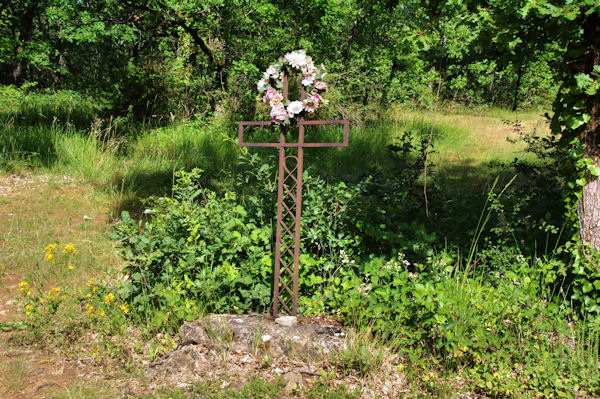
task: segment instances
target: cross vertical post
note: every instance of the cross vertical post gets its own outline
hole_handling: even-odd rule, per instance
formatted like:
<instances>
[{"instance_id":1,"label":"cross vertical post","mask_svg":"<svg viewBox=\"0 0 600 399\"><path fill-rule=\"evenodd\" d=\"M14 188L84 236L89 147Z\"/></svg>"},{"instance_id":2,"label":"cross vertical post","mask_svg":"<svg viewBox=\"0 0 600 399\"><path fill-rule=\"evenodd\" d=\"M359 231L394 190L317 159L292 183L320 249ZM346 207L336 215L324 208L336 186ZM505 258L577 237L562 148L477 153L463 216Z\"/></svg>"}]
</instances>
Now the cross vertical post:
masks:
<instances>
[{"instance_id":1,"label":"cross vertical post","mask_svg":"<svg viewBox=\"0 0 600 399\"><path fill-rule=\"evenodd\" d=\"M253 143L244 141L244 126L270 126L275 125L270 121L252 121L240 122L238 126L238 145L252 147L279 147L279 152L277 216L274 270L273 279L273 304L272 313L275 318L281 310L290 315L297 315L298 305L298 287L301 225L302 197L303 151L304 147L344 147L348 145L348 138L349 124L347 120L305 120L302 116L297 123L298 129L298 142L286 142L287 129L286 125L280 125L279 143ZM305 125L334 125L344 125L343 142L323 143L305 143ZM288 76L285 74L283 81L283 96L286 100L288 96ZM286 148L297 148L296 155L286 154ZM301 100L305 100L306 96L305 88L301 85Z\"/></svg>"}]
</instances>

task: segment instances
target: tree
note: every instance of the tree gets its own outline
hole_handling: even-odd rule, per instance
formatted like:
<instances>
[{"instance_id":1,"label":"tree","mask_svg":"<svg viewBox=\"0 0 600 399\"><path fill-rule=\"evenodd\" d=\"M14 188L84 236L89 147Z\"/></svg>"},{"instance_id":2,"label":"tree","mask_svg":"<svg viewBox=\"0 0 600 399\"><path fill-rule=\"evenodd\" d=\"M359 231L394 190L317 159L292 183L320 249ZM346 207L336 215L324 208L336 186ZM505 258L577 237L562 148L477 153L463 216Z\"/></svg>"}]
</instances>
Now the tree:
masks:
<instances>
[{"instance_id":1,"label":"tree","mask_svg":"<svg viewBox=\"0 0 600 399\"><path fill-rule=\"evenodd\" d=\"M562 90L555 102L555 114L553 118L553 131L562 133L562 141L576 148L580 147L582 151L572 151L575 163L581 175L577 182L582 189L576 193L580 238L584 241L600 251L600 89L600 4L593 7L585 7L581 9L576 22L581 28L580 40L570 43L563 67L564 79Z\"/></svg>"}]
</instances>

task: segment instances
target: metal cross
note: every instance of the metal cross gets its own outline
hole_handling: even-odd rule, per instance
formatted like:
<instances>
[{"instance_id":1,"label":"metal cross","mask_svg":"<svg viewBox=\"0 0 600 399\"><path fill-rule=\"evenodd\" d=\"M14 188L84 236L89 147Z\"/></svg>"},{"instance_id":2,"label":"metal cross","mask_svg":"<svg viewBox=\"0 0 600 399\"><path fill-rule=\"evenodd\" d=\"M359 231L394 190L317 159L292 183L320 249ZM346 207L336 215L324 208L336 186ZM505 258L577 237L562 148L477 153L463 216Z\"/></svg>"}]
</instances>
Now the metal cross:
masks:
<instances>
[{"instance_id":1,"label":"metal cross","mask_svg":"<svg viewBox=\"0 0 600 399\"><path fill-rule=\"evenodd\" d=\"M298 142L286 142L286 127L281 124L280 135L280 141L276 143L249 143L244 141L244 126L268 126L275 125L270 121L248 121L240 122L238 126L238 146L257 147L279 147L279 165L276 237L272 313L275 318L281 309L290 315L297 315L298 299L298 288L302 194L303 152L304 147L348 147L348 138L349 124L348 120L306 120L302 117L296 124L298 128ZM306 125L343 125L343 142L312 143L304 141L304 133ZM283 84L283 98L288 99L288 78L285 74ZM286 148L297 148L297 155L286 155ZM305 88L301 85L301 101L306 98Z\"/></svg>"}]
</instances>

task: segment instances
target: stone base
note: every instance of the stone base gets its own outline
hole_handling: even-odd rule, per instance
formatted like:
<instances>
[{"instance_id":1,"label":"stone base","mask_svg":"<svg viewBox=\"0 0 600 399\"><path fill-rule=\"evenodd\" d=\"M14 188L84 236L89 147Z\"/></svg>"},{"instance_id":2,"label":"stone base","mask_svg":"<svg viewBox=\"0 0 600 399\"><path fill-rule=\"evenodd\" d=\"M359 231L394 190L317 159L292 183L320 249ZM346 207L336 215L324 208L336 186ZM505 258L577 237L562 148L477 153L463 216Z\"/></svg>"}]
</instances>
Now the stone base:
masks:
<instances>
[{"instance_id":1,"label":"stone base","mask_svg":"<svg viewBox=\"0 0 600 399\"><path fill-rule=\"evenodd\" d=\"M259 315L235 315L223 314L221 315L210 315L198 321L184 323L180 330L180 334L184 345L194 344L217 345L224 349L255 356L258 354L271 356L271 359L294 354L303 357L317 357L336 351L345 349L345 340L346 332L342 327L326 321L322 324L310 318L299 318L296 324L290 325L282 325L272 320L271 316Z\"/></svg>"},{"instance_id":2,"label":"stone base","mask_svg":"<svg viewBox=\"0 0 600 399\"><path fill-rule=\"evenodd\" d=\"M279 364L299 361L302 364L322 361L329 353L346 349L346 332L339 324L324 318L299 316L295 325L283 326L275 322L270 316L253 314L245 315L219 314L221 315L209 315L200 320L184 323L180 329L180 342L177 347L162 358L151 364L148 370L148 376L152 378L162 375L172 375L189 372L196 372L210 367L211 359L216 356L235 364L256 366ZM317 375L314 371L301 368L292 371ZM282 370L275 368L273 373L281 374Z\"/></svg>"}]
</instances>

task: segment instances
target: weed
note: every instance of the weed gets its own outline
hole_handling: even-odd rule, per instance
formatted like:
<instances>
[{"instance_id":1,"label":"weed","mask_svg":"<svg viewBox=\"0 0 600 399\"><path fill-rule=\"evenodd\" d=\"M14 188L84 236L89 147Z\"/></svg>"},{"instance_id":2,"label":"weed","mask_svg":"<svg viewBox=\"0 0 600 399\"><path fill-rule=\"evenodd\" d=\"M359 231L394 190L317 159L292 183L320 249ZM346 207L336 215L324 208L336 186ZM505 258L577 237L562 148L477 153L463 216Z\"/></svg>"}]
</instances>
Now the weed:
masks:
<instances>
[{"instance_id":1,"label":"weed","mask_svg":"<svg viewBox=\"0 0 600 399\"><path fill-rule=\"evenodd\" d=\"M23 383L29 372L30 367L26 361L22 360L16 360L3 364L0 369L0 385L3 386L6 392L13 392L17 391L21 388Z\"/></svg>"},{"instance_id":2,"label":"weed","mask_svg":"<svg viewBox=\"0 0 600 399\"><path fill-rule=\"evenodd\" d=\"M106 399L115 398L114 394L108 387L101 385L94 385L90 386L89 384L75 383L71 387L67 388L60 392L56 393L51 396L54 399Z\"/></svg>"},{"instance_id":3,"label":"weed","mask_svg":"<svg viewBox=\"0 0 600 399\"><path fill-rule=\"evenodd\" d=\"M258 324L253 334L249 338L249 344L250 352L254 358L259 356L261 350L267 349L264 346L264 341L263 339L265 327L265 323L262 318L258 320ZM268 359L268 351L265 350L265 358L262 360Z\"/></svg>"},{"instance_id":4,"label":"weed","mask_svg":"<svg viewBox=\"0 0 600 399\"><path fill-rule=\"evenodd\" d=\"M384 354L379 342L372 335L368 329L364 329L360 333L348 336L346 340L347 344L347 348L334 354L331 360L333 364L343 375L347 375L357 373L361 377L365 377L370 374L378 371L382 365L384 360Z\"/></svg>"},{"instance_id":5,"label":"weed","mask_svg":"<svg viewBox=\"0 0 600 399\"><path fill-rule=\"evenodd\" d=\"M203 322L204 329L206 333L209 338L216 346L221 354L224 362L232 348L233 340L233 333L225 322L217 324L212 323L209 319L204 319Z\"/></svg>"}]
</instances>

